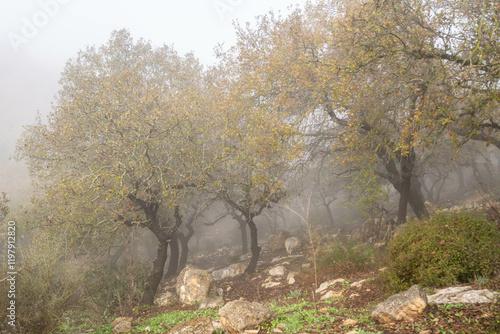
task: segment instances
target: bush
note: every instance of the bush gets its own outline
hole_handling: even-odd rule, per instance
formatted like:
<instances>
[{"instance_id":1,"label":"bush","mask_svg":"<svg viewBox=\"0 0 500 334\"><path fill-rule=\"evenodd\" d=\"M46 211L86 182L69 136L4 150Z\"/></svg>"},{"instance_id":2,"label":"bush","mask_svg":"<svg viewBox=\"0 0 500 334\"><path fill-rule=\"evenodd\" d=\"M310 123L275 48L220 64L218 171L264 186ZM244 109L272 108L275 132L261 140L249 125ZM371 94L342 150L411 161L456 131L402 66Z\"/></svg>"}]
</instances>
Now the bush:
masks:
<instances>
[{"instance_id":1,"label":"bush","mask_svg":"<svg viewBox=\"0 0 500 334\"><path fill-rule=\"evenodd\" d=\"M391 240L387 247L389 262L389 268L386 272L386 283L391 291L400 292L415 284L437 287L469 282L478 276L490 277L499 269L500 255L500 232L496 223L487 221L482 215L461 212L449 214L438 214L428 220L409 222L407 227L402 230L401 234Z\"/></svg>"},{"instance_id":2,"label":"bush","mask_svg":"<svg viewBox=\"0 0 500 334\"><path fill-rule=\"evenodd\" d=\"M373 268L377 266L375 259L377 257L377 253L372 244L365 243L347 242L338 241L333 244L326 250L321 250L318 259L318 265L320 269L333 271L338 274L343 273L347 274Z\"/></svg>"},{"instance_id":3,"label":"bush","mask_svg":"<svg viewBox=\"0 0 500 334\"><path fill-rule=\"evenodd\" d=\"M82 263L69 254L64 236L49 234L39 230L29 243L18 248L16 246L17 261L20 265L16 279L15 301L16 305L16 322L28 333L47 333L52 331L58 324L63 313L67 310L70 299L77 293L85 275L82 269ZM1 304L0 318L4 318L6 308L4 304L5 300ZM2 290L2 296L7 295Z\"/></svg>"}]
</instances>

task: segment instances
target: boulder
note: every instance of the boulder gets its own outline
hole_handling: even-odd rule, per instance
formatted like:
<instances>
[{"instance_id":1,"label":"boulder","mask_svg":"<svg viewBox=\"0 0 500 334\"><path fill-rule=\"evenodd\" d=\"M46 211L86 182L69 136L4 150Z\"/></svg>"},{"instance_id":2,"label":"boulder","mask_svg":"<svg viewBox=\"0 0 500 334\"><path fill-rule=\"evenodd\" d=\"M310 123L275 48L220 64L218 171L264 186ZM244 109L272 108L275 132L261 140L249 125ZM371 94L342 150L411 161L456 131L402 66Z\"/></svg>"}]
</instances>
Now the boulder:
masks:
<instances>
[{"instance_id":1,"label":"boulder","mask_svg":"<svg viewBox=\"0 0 500 334\"><path fill-rule=\"evenodd\" d=\"M167 290L162 290L164 291L158 291L155 297L154 302L157 306L166 306L171 305L176 303L180 300L179 299L175 293Z\"/></svg>"},{"instance_id":2,"label":"boulder","mask_svg":"<svg viewBox=\"0 0 500 334\"><path fill-rule=\"evenodd\" d=\"M113 328L112 333L115 334L128 333L132 333L132 327L131 323L132 319L131 317L119 317L113 321L111 325Z\"/></svg>"},{"instance_id":3,"label":"boulder","mask_svg":"<svg viewBox=\"0 0 500 334\"><path fill-rule=\"evenodd\" d=\"M177 325L168 332L168 334L194 334L192 333L201 334L212 334L215 330L215 329L210 318L204 318L202 319L196 319L189 321L183 322Z\"/></svg>"},{"instance_id":4,"label":"boulder","mask_svg":"<svg viewBox=\"0 0 500 334\"><path fill-rule=\"evenodd\" d=\"M266 322L272 319L274 315L268 306L254 302L244 301L240 300L229 302L219 310L220 320L222 326L224 330L230 333L240 333L247 329L254 328L264 322Z\"/></svg>"},{"instance_id":5,"label":"boulder","mask_svg":"<svg viewBox=\"0 0 500 334\"><path fill-rule=\"evenodd\" d=\"M286 239L290 237L290 233L286 231L280 230L270 237L267 243L267 250L270 252L277 252L282 250L285 249L285 243Z\"/></svg>"},{"instance_id":6,"label":"boulder","mask_svg":"<svg viewBox=\"0 0 500 334\"><path fill-rule=\"evenodd\" d=\"M220 279L235 277L243 274L247 266L247 264L241 263L235 263L225 268L213 271L212 276L214 280L222 280Z\"/></svg>"},{"instance_id":7,"label":"boulder","mask_svg":"<svg viewBox=\"0 0 500 334\"><path fill-rule=\"evenodd\" d=\"M475 303L493 303L496 297L500 295L499 293L486 289L479 290L475 290L468 286L463 286L461 287L451 287L439 290L434 294L428 296L428 302L438 304L453 304L462 303L466 304Z\"/></svg>"},{"instance_id":8,"label":"boulder","mask_svg":"<svg viewBox=\"0 0 500 334\"><path fill-rule=\"evenodd\" d=\"M207 298L200 302L199 310L200 309L217 309L222 306L224 305L224 300L222 296L217 296L215 297L211 297Z\"/></svg>"},{"instance_id":9,"label":"boulder","mask_svg":"<svg viewBox=\"0 0 500 334\"><path fill-rule=\"evenodd\" d=\"M410 321L423 312L423 311L427 305L427 296L424 290L416 284L409 289L401 293L390 296L387 300L377 305L371 314L372 318L380 323L391 323L403 321Z\"/></svg>"},{"instance_id":10,"label":"boulder","mask_svg":"<svg viewBox=\"0 0 500 334\"><path fill-rule=\"evenodd\" d=\"M274 267L270 269L269 270L269 274L272 276L280 276L280 277L285 275L286 273L286 269L284 266L280 265Z\"/></svg>"},{"instance_id":11,"label":"boulder","mask_svg":"<svg viewBox=\"0 0 500 334\"><path fill-rule=\"evenodd\" d=\"M177 294L181 303L191 305L195 304L195 302L200 302L206 299L210 295L216 295L215 288L211 274L204 270L188 266L181 271L177 278L176 289Z\"/></svg>"},{"instance_id":12,"label":"boulder","mask_svg":"<svg viewBox=\"0 0 500 334\"><path fill-rule=\"evenodd\" d=\"M297 237L290 237L285 240L285 248L288 254L290 255L297 252L300 249L301 245L301 240Z\"/></svg>"}]
</instances>

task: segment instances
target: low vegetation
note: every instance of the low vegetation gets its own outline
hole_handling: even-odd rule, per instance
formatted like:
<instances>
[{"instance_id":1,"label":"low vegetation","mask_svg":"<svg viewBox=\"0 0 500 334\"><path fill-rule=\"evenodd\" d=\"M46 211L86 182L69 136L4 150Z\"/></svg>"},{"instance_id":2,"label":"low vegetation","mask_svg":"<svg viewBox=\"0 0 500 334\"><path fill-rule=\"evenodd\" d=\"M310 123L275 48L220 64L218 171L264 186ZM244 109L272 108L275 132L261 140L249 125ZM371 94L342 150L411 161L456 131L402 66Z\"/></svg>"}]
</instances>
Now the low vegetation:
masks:
<instances>
[{"instance_id":1,"label":"low vegetation","mask_svg":"<svg viewBox=\"0 0 500 334\"><path fill-rule=\"evenodd\" d=\"M409 222L398 237L392 239L387 248L387 255L389 259L390 267L386 274L387 286L395 292L404 290L415 284L437 287L476 281L482 285L500 269L500 231L497 223L486 220L482 215L465 212L448 214L438 214L426 220Z\"/></svg>"}]
</instances>

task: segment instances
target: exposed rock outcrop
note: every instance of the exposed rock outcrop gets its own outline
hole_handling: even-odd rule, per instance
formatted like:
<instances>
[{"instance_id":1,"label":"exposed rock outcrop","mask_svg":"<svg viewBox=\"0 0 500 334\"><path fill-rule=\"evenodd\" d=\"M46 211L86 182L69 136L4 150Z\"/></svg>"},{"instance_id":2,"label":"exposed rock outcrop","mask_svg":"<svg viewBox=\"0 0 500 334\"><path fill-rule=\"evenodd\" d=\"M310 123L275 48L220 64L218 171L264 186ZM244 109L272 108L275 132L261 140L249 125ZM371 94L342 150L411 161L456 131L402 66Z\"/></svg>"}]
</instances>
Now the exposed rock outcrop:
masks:
<instances>
[{"instance_id":1,"label":"exposed rock outcrop","mask_svg":"<svg viewBox=\"0 0 500 334\"><path fill-rule=\"evenodd\" d=\"M371 314L373 319L381 323L391 323L405 321L410 321L423 312L428 303L425 291L416 284L409 289L401 293L390 296L387 300L377 305Z\"/></svg>"},{"instance_id":2,"label":"exposed rock outcrop","mask_svg":"<svg viewBox=\"0 0 500 334\"><path fill-rule=\"evenodd\" d=\"M443 289L439 290L434 294L428 296L428 302L438 304L453 304L462 303L466 304L475 303L490 303L494 302L496 297L499 296L499 293L486 289L479 290L475 290L469 286L463 286L461 287L450 287Z\"/></svg>"},{"instance_id":3,"label":"exposed rock outcrop","mask_svg":"<svg viewBox=\"0 0 500 334\"><path fill-rule=\"evenodd\" d=\"M214 280L222 280L220 279L235 277L243 274L248 264L240 263L235 263L225 268L213 271L212 276Z\"/></svg>"},{"instance_id":4,"label":"exposed rock outcrop","mask_svg":"<svg viewBox=\"0 0 500 334\"><path fill-rule=\"evenodd\" d=\"M247 329L253 328L264 322L266 322L272 319L274 315L268 306L254 302L251 302L238 300L236 301L229 302L219 310L220 321L224 330L230 333L240 333Z\"/></svg>"},{"instance_id":5,"label":"exposed rock outcrop","mask_svg":"<svg viewBox=\"0 0 500 334\"><path fill-rule=\"evenodd\" d=\"M212 275L205 270L200 269L188 266L180 272L177 278L176 289L177 294L181 303L191 305L195 304L195 302L202 302L211 295L215 296L216 294L215 287L213 283Z\"/></svg>"}]
</instances>

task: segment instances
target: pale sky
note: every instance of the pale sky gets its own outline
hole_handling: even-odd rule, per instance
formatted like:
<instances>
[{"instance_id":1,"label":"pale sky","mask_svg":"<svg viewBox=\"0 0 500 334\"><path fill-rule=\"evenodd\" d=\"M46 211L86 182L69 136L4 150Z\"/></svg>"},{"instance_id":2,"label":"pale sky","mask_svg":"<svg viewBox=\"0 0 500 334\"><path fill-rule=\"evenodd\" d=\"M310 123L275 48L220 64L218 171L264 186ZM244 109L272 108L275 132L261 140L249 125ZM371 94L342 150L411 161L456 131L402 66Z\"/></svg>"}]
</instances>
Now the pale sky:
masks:
<instances>
[{"instance_id":1,"label":"pale sky","mask_svg":"<svg viewBox=\"0 0 500 334\"><path fill-rule=\"evenodd\" d=\"M189 1L131 0L0 0L0 192L5 191L15 198L20 189L30 188L24 166L7 159L13 154L15 143L22 131L22 126L33 122L38 111L43 115L48 114L53 97L57 91L59 76L67 60L76 56L77 52L89 45L101 45L107 42L113 30L127 28L135 39L143 38L157 45L172 45L181 55L192 51L201 63L209 65L216 61L212 49L221 42L227 48L236 42L233 21L246 22L255 22L255 17L271 10L287 15L290 6L301 5L305 0L193 0Z\"/></svg>"}]
</instances>

